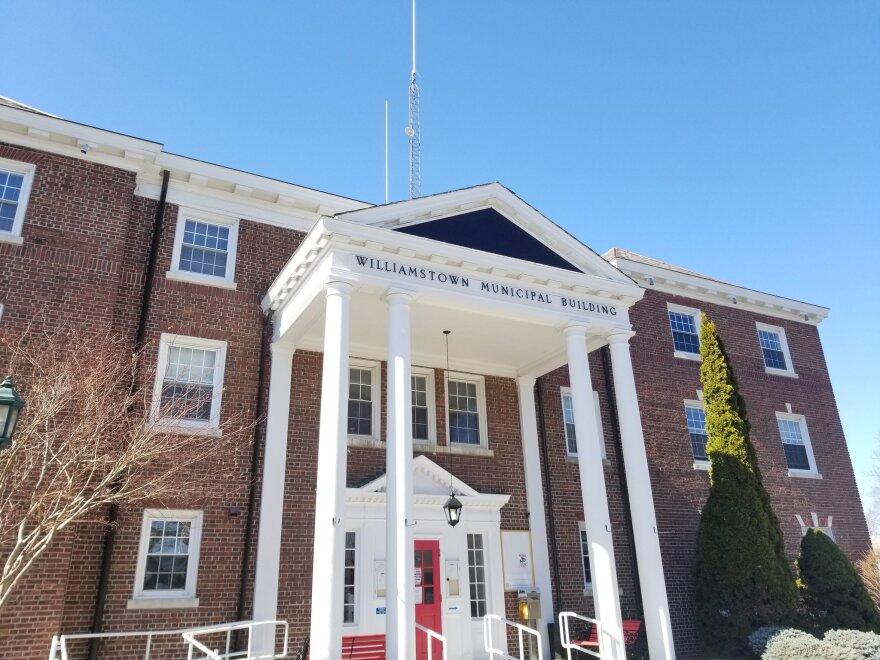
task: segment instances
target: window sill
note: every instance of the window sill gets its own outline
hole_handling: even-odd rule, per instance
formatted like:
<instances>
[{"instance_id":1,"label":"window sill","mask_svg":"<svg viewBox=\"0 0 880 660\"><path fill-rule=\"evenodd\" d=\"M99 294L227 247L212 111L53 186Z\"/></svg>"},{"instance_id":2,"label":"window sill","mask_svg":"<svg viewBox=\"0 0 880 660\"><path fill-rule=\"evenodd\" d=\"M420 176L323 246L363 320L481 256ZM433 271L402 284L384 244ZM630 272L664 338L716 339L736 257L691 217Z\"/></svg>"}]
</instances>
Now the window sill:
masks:
<instances>
[{"instance_id":1,"label":"window sill","mask_svg":"<svg viewBox=\"0 0 880 660\"><path fill-rule=\"evenodd\" d=\"M24 241L23 237L17 235L0 232L0 243L8 243L16 245L21 245Z\"/></svg>"},{"instance_id":2,"label":"window sill","mask_svg":"<svg viewBox=\"0 0 880 660\"><path fill-rule=\"evenodd\" d=\"M765 366L765 373L780 376L797 379L799 378L798 374L792 371L784 370L779 369Z\"/></svg>"},{"instance_id":3,"label":"window sill","mask_svg":"<svg viewBox=\"0 0 880 660\"><path fill-rule=\"evenodd\" d=\"M385 442L371 437L361 436L355 436L349 435L347 439L349 447L357 447L368 448L383 449L387 446Z\"/></svg>"},{"instance_id":4,"label":"window sill","mask_svg":"<svg viewBox=\"0 0 880 660\"><path fill-rule=\"evenodd\" d=\"M232 290L236 290L238 284L223 279L180 271L168 271L166 274L166 279L227 289Z\"/></svg>"},{"instance_id":5,"label":"window sill","mask_svg":"<svg viewBox=\"0 0 880 660\"><path fill-rule=\"evenodd\" d=\"M696 459L693 463L693 469L701 471L708 471L710 467L710 461L696 461Z\"/></svg>"},{"instance_id":6,"label":"window sill","mask_svg":"<svg viewBox=\"0 0 880 660\"><path fill-rule=\"evenodd\" d=\"M159 420L155 422L154 430L159 433L170 433L182 435L200 436L220 438L223 434L222 430L213 426L192 426L181 423L177 423L169 421Z\"/></svg>"},{"instance_id":7,"label":"window sill","mask_svg":"<svg viewBox=\"0 0 880 660\"><path fill-rule=\"evenodd\" d=\"M688 360L692 361L701 362L701 356L698 354L690 353L676 350L673 355L674 357Z\"/></svg>"},{"instance_id":8,"label":"window sill","mask_svg":"<svg viewBox=\"0 0 880 660\"><path fill-rule=\"evenodd\" d=\"M823 480L823 476L819 473L815 471L796 470L788 469L788 476L791 478L816 479Z\"/></svg>"},{"instance_id":9,"label":"window sill","mask_svg":"<svg viewBox=\"0 0 880 660\"><path fill-rule=\"evenodd\" d=\"M459 445L453 444L451 445L437 446L438 453L450 453L456 455L467 455L493 457L494 455L494 451L485 447L479 446Z\"/></svg>"},{"instance_id":10,"label":"window sill","mask_svg":"<svg viewBox=\"0 0 880 660\"><path fill-rule=\"evenodd\" d=\"M174 609L199 608L199 598L134 598L127 601L127 609Z\"/></svg>"}]
</instances>

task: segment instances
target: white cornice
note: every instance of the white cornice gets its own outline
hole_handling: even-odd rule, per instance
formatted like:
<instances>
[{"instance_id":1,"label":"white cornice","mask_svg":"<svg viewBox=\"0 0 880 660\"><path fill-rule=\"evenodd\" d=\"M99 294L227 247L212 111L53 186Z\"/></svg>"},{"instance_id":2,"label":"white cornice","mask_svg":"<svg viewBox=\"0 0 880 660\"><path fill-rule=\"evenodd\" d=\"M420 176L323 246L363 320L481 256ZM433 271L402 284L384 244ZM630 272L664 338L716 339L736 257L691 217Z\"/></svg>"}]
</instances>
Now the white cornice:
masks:
<instances>
[{"instance_id":1,"label":"white cornice","mask_svg":"<svg viewBox=\"0 0 880 660\"><path fill-rule=\"evenodd\" d=\"M671 270L621 258L613 258L611 263L638 282L644 288L733 308L742 309L767 316L816 325L826 318L829 312L828 308L769 294L703 277Z\"/></svg>"}]
</instances>

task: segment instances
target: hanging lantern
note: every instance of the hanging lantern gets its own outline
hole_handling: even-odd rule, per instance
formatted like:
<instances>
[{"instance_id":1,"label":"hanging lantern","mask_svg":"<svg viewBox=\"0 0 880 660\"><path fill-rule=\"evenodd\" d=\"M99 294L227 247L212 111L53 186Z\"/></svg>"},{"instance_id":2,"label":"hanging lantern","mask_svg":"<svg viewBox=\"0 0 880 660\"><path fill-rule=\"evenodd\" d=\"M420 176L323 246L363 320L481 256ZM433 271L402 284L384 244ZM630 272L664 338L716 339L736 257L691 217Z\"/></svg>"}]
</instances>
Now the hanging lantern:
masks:
<instances>
[{"instance_id":1,"label":"hanging lantern","mask_svg":"<svg viewBox=\"0 0 880 660\"><path fill-rule=\"evenodd\" d=\"M458 523L460 521L461 511L463 507L462 503L456 498L454 494L452 494L443 506L447 521L450 526L455 527Z\"/></svg>"},{"instance_id":2,"label":"hanging lantern","mask_svg":"<svg viewBox=\"0 0 880 660\"><path fill-rule=\"evenodd\" d=\"M24 407L24 402L15 390L11 375L0 384L0 449L1 449L12 443L12 438L16 427L21 409Z\"/></svg>"}]
</instances>

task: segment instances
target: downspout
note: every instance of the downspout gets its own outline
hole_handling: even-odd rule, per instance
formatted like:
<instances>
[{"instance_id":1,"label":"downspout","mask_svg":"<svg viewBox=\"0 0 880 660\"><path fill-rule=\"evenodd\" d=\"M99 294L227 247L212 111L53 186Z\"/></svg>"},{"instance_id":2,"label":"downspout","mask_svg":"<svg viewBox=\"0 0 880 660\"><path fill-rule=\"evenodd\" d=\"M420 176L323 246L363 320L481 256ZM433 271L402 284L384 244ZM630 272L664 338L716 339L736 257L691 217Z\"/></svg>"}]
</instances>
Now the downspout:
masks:
<instances>
[{"instance_id":1,"label":"downspout","mask_svg":"<svg viewBox=\"0 0 880 660\"><path fill-rule=\"evenodd\" d=\"M547 505L549 532L552 540L548 545L555 579L556 587L552 594L554 609L557 613L562 611L560 602L561 578L558 557L558 550L556 542L556 527L553 501L552 480L550 476L549 460L544 418L544 408L540 376L536 381L537 403L537 412L539 427L539 442L541 449L541 457L544 470L548 507Z\"/></svg>"},{"instance_id":2,"label":"downspout","mask_svg":"<svg viewBox=\"0 0 880 660\"><path fill-rule=\"evenodd\" d=\"M170 174L169 170L163 170L161 190L153 224L151 242L145 275L145 279L136 331L134 346L135 350L139 350L143 343L146 327L146 323L163 225ZM103 630L103 618L109 584L109 578L116 536L116 532L119 510L118 505L112 504L109 509L102 553L101 567L93 617L92 632L97 634ZM100 642L99 638L91 638L89 648L88 660L96 660Z\"/></svg>"},{"instance_id":3,"label":"downspout","mask_svg":"<svg viewBox=\"0 0 880 660\"><path fill-rule=\"evenodd\" d=\"M633 578L637 610L643 614L643 606L637 561L627 480L623 458L622 441L610 362L610 350L606 344L601 350L604 380L609 402L609 413L612 424L612 432L617 462L617 468L621 489L621 496L625 517L627 537L630 548L630 556L631 570Z\"/></svg>"},{"instance_id":4,"label":"downspout","mask_svg":"<svg viewBox=\"0 0 880 660\"><path fill-rule=\"evenodd\" d=\"M256 476L259 463L259 447L261 438L265 443L265 420L263 416L266 356L268 352L274 313L270 311L265 317L262 330L256 402L250 470L250 486L241 569L240 574L240 585L236 620L245 621L247 574L252 552L252 542L253 530L256 512L257 481Z\"/></svg>"}]
</instances>

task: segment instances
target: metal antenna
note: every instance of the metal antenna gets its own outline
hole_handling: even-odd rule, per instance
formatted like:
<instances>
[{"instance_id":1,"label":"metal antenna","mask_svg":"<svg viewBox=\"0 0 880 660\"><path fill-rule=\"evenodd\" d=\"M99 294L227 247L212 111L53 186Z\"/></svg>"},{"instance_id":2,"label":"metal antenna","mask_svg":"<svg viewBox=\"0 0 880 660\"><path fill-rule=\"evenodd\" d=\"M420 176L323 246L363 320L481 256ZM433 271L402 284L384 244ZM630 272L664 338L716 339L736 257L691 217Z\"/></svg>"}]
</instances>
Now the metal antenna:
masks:
<instances>
[{"instance_id":1,"label":"metal antenna","mask_svg":"<svg viewBox=\"0 0 880 660\"><path fill-rule=\"evenodd\" d=\"M420 94L417 82L416 61L416 0L412 2L412 53L413 57L411 79L409 90L409 124L404 131L409 139L410 181L410 199L421 196L420 149Z\"/></svg>"},{"instance_id":2,"label":"metal antenna","mask_svg":"<svg viewBox=\"0 0 880 660\"><path fill-rule=\"evenodd\" d=\"M450 485L451 497L455 495L454 488L453 457L451 447L451 438L447 436L447 441L449 460ZM448 388L450 370L449 361L449 336L452 332L449 330L444 330L443 333L445 336L446 360L446 373L445 375ZM447 407L448 405L448 395L447 397Z\"/></svg>"}]
</instances>

